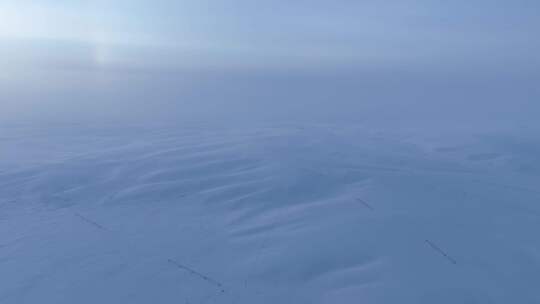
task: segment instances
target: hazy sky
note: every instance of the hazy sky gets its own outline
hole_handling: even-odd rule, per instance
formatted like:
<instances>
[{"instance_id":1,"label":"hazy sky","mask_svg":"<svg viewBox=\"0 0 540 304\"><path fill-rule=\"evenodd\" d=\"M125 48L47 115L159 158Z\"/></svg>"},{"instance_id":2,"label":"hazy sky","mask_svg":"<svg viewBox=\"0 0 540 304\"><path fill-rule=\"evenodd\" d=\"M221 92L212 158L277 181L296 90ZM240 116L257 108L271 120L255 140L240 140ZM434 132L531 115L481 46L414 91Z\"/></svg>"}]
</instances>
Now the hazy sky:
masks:
<instances>
[{"instance_id":1,"label":"hazy sky","mask_svg":"<svg viewBox=\"0 0 540 304\"><path fill-rule=\"evenodd\" d=\"M510 103L532 104L539 94L536 88L540 63L540 2L533 0L386 0L309 0L288 1L282 0L116 0L1 0L0 9L0 103L19 114L36 107L50 108L51 102L57 109L87 107L97 103L108 104L111 109L124 102L145 113L148 103L172 106L191 112L204 113L210 108L227 104L236 109L262 109L274 104L301 109L313 101L318 108L336 101L361 112L364 108L407 107L419 100L448 107L455 98L468 101L495 98L494 105L506 109Z\"/></svg>"}]
</instances>

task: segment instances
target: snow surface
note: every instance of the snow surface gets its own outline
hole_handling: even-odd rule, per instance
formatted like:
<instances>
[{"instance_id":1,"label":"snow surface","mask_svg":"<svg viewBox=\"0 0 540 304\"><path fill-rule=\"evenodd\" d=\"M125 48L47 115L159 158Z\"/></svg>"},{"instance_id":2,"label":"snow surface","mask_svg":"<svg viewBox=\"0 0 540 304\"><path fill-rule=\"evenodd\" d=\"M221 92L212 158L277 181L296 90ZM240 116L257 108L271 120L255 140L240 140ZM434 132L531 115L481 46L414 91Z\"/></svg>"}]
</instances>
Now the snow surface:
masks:
<instances>
[{"instance_id":1,"label":"snow surface","mask_svg":"<svg viewBox=\"0 0 540 304\"><path fill-rule=\"evenodd\" d=\"M351 125L262 125L256 128L172 127L49 126L45 128L17 125L0 127L0 303L302 303L506 303L540 303L540 139L532 132L447 132L380 130Z\"/></svg>"}]
</instances>

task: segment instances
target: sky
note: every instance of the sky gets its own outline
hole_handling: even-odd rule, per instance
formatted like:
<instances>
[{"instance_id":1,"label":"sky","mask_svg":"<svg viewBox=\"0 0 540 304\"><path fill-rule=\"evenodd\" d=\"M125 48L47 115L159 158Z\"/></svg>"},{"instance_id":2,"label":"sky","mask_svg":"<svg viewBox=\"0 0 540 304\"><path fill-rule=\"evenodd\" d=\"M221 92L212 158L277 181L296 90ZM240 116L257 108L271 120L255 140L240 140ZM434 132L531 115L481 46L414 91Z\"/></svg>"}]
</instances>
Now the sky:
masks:
<instances>
[{"instance_id":1,"label":"sky","mask_svg":"<svg viewBox=\"0 0 540 304\"><path fill-rule=\"evenodd\" d=\"M0 103L4 105L4 117L15 119L46 117L50 119L137 119L157 117L169 119L199 118L204 119L238 118L269 119L362 119L377 116L387 119L416 118L414 112L422 112L423 117L437 117L451 110L455 113L471 112L476 118L482 112L503 115L528 113L530 117L538 112L540 52L540 2L531 0L504 1L500 0L390 0L386 1L340 0L257 1L239 0L113 0L1 0L0 8Z\"/></svg>"}]
</instances>

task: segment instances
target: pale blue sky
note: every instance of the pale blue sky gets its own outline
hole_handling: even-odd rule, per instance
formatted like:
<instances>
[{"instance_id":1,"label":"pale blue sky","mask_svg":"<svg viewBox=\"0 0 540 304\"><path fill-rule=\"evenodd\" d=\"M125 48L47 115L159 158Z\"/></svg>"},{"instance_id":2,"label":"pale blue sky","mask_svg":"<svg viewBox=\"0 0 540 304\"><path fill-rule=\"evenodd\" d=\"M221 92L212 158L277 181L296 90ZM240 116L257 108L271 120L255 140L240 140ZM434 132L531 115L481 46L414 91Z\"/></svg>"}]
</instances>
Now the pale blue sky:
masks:
<instances>
[{"instance_id":1,"label":"pale blue sky","mask_svg":"<svg viewBox=\"0 0 540 304\"><path fill-rule=\"evenodd\" d=\"M517 96L512 102L533 103L540 62L540 2L532 0L456 0L452 1L432 0L300 0L296 1L274 0L116 0L2 0L0 4L0 66L4 72L0 77L0 101L16 109L25 100L34 106L48 104L45 100L51 99L63 109L68 100L79 107L88 96L95 96L95 102L106 101L115 108L114 98L120 96L132 104L163 103L187 103L201 113L220 96L229 98L229 103L258 103L278 95L285 106L304 104L315 97L332 96L330 101L378 105L392 102L404 107L423 99L446 106L456 94L460 100L499 97L498 104L511 104L500 96ZM334 81L341 86L345 83L356 83L341 89L337 95L329 87ZM150 90L160 90L159 98L143 99ZM227 93L208 94L228 82ZM279 85L270 92L261 88L269 85L270 80ZM396 91L396 96L380 95L381 90ZM170 82L168 88L163 87L164 79ZM327 91L313 93L322 88L327 87ZM438 86L425 85L436 81ZM294 102L286 96L296 96ZM135 93L138 88L145 94ZM178 91L177 86L187 89Z\"/></svg>"},{"instance_id":2,"label":"pale blue sky","mask_svg":"<svg viewBox=\"0 0 540 304\"><path fill-rule=\"evenodd\" d=\"M51 43L78 44L80 48L89 48L88 54L79 54L81 64L142 66L147 67L196 66L343 65L375 66L380 65L433 65L445 61L454 63L499 65L502 59L515 64L539 60L540 2L527 0L516 1L457 0L453 1L418 0L362 1L337 0L332 1L234 0L227 1L207 0L158 0L104 1L4 0L0 5L0 40L3 44L27 39L38 54L40 46L47 49ZM77 56L67 47L62 55Z\"/></svg>"}]
</instances>

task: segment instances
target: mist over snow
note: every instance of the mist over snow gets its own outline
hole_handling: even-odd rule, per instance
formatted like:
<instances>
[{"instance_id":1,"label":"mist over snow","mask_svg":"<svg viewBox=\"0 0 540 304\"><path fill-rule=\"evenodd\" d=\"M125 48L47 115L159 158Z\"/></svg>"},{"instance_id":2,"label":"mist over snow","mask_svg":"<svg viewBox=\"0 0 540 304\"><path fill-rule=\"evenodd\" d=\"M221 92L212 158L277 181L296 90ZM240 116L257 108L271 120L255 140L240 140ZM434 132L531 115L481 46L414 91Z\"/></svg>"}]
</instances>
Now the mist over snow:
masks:
<instances>
[{"instance_id":1,"label":"mist over snow","mask_svg":"<svg viewBox=\"0 0 540 304\"><path fill-rule=\"evenodd\" d=\"M428 0L384 1L249 1L173 0L92 1L5 0L0 3L0 261L0 304L40 303L246 303L412 303L540 303L540 239L536 232L540 230L540 4L536 1L442 1Z\"/></svg>"}]
</instances>

